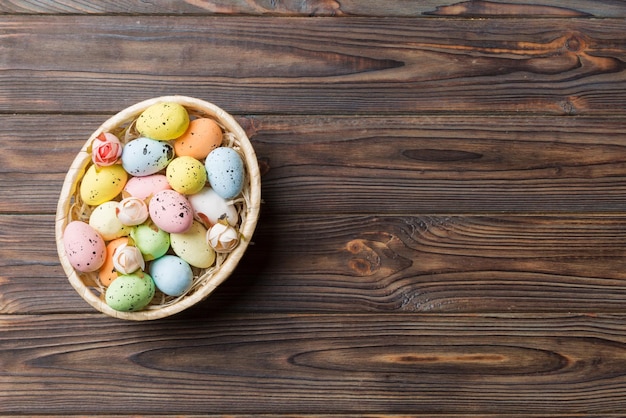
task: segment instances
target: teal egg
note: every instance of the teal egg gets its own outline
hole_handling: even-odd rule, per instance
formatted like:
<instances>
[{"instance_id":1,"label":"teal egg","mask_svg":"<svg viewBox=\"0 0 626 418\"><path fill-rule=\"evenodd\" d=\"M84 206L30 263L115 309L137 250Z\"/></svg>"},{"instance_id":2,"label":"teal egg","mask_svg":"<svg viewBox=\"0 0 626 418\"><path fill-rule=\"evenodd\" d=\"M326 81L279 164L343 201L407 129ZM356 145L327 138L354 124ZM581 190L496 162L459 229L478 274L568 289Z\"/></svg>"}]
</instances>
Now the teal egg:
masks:
<instances>
[{"instance_id":1,"label":"teal egg","mask_svg":"<svg viewBox=\"0 0 626 418\"><path fill-rule=\"evenodd\" d=\"M153 280L150 275L141 272L118 276L109 286L106 291L105 298L107 305L115 310L127 312L141 310L150 303L155 293L155 285Z\"/></svg>"}]
</instances>

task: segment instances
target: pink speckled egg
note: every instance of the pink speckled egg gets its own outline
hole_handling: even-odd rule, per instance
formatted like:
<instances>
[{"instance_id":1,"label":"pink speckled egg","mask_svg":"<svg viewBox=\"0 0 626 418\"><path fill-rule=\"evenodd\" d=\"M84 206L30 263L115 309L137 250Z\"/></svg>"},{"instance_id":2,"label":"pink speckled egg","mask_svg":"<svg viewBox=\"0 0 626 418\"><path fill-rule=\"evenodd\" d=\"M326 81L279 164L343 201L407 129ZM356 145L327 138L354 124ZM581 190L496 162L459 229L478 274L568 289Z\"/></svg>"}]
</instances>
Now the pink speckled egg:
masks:
<instances>
[{"instance_id":1,"label":"pink speckled egg","mask_svg":"<svg viewBox=\"0 0 626 418\"><path fill-rule=\"evenodd\" d=\"M142 177L133 177L128 180L124 189L125 194L141 199L145 199L153 195L162 190L171 189L166 176L162 174L156 174Z\"/></svg>"},{"instance_id":2,"label":"pink speckled egg","mask_svg":"<svg viewBox=\"0 0 626 418\"><path fill-rule=\"evenodd\" d=\"M182 233L188 230L191 226L193 222L193 210L187 198L183 195L173 190L163 190L158 192L150 199L149 206L150 217L156 226L168 233Z\"/></svg>"},{"instance_id":3,"label":"pink speckled egg","mask_svg":"<svg viewBox=\"0 0 626 418\"><path fill-rule=\"evenodd\" d=\"M97 270L104 264L106 257L106 247L103 239L96 230L86 223L81 221L72 221L65 228L63 234L63 241L65 252L70 263L75 270L82 272L92 272Z\"/></svg>"}]
</instances>

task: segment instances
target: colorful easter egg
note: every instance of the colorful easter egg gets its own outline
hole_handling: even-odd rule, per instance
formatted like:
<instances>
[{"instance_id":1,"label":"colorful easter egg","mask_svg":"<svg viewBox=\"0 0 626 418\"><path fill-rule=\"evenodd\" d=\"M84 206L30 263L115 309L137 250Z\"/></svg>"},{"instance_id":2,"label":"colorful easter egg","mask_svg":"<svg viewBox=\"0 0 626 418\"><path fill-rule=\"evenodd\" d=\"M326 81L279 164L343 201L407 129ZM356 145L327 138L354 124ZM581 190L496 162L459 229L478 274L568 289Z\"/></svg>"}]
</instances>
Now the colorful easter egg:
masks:
<instances>
[{"instance_id":1,"label":"colorful easter egg","mask_svg":"<svg viewBox=\"0 0 626 418\"><path fill-rule=\"evenodd\" d=\"M212 188L224 199L232 199L238 195L242 190L244 182L244 167L243 162L240 156L234 149L227 147L219 147L212 151L207 157L205 161L205 165L209 182Z\"/></svg>"},{"instance_id":2,"label":"colorful easter egg","mask_svg":"<svg viewBox=\"0 0 626 418\"><path fill-rule=\"evenodd\" d=\"M155 293L155 286L154 282L150 276L143 272L139 271L135 273L119 276L110 284L105 293L105 300L108 306L115 310L124 312L141 310L149 304L153 298Z\"/></svg>"},{"instance_id":3,"label":"colorful easter egg","mask_svg":"<svg viewBox=\"0 0 626 418\"><path fill-rule=\"evenodd\" d=\"M123 148L121 159L124 170L133 176L146 176L157 173L165 168L174 157L174 151L172 146L168 143L159 141L145 137L140 137L127 143Z\"/></svg>"},{"instance_id":4,"label":"colorful easter egg","mask_svg":"<svg viewBox=\"0 0 626 418\"><path fill-rule=\"evenodd\" d=\"M106 251L105 242L98 232L86 223L81 221L71 221L65 228L63 234L63 243L65 252L70 263L75 270L82 272L92 272L97 270L103 265L106 258Z\"/></svg>"},{"instance_id":5,"label":"colorful easter egg","mask_svg":"<svg viewBox=\"0 0 626 418\"><path fill-rule=\"evenodd\" d=\"M173 190L164 190L157 193L150 199L149 206L150 219L161 229L169 233L180 233L186 231L192 225L193 219L193 210L187 198L181 194Z\"/></svg>"},{"instance_id":6,"label":"colorful easter egg","mask_svg":"<svg viewBox=\"0 0 626 418\"><path fill-rule=\"evenodd\" d=\"M164 102L151 105L143 111L137 120L136 125L136 129L144 136L157 140L165 141L174 139L184 134L189 125L189 116L187 111L181 104L170 102Z\"/></svg>"},{"instance_id":7,"label":"colorful easter egg","mask_svg":"<svg viewBox=\"0 0 626 418\"><path fill-rule=\"evenodd\" d=\"M122 191L128 179L128 175L124 168L118 164L108 166L100 167L92 165L88 168L83 177L80 186L80 196L84 203L89 205L96 206L107 201L112 200Z\"/></svg>"},{"instance_id":8,"label":"colorful easter egg","mask_svg":"<svg viewBox=\"0 0 626 418\"><path fill-rule=\"evenodd\" d=\"M150 274L154 281L157 288L166 295L173 296L180 296L190 289L193 283L193 273L191 267L187 262L176 256L172 255L166 255L155 260L150 265Z\"/></svg>"}]
</instances>

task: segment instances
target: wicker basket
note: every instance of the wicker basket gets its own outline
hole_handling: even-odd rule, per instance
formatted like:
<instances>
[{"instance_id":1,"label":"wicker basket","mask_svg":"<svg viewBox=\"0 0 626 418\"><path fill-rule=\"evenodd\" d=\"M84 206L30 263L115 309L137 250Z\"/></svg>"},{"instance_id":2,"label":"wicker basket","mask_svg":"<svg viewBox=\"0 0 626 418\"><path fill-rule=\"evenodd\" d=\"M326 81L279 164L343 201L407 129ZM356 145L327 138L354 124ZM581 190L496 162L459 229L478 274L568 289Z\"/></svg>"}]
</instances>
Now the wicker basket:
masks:
<instances>
[{"instance_id":1,"label":"wicker basket","mask_svg":"<svg viewBox=\"0 0 626 418\"><path fill-rule=\"evenodd\" d=\"M256 227L260 206L260 174L255 152L241 126L227 112L212 104L198 99L182 96L164 96L143 101L127 108L107 120L91 135L74 160L65 178L58 204L55 225L57 248L61 263L72 286L89 304L99 311L115 318L140 321L167 317L184 310L203 300L217 288L233 271L244 254ZM161 102L177 102L187 109L191 117L209 117L217 121L225 133L222 145L229 146L239 152L244 162L246 181L241 195L234 201L240 217L238 228L242 238L238 246L231 253L217 253L215 265L207 269L193 268L194 280L192 288L186 294L176 297L166 296L158 291L151 303L141 311L129 312L120 312L109 307L104 300L104 287L100 284L96 273L82 273L75 270L71 265L65 253L62 237L66 225L73 220L88 221L91 208L80 201L79 187L82 177L91 163L90 147L93 140L104 131L116 134L123 143L133 139L134 122L145 109L154 104Z\"/></svg>"}]
</instances>

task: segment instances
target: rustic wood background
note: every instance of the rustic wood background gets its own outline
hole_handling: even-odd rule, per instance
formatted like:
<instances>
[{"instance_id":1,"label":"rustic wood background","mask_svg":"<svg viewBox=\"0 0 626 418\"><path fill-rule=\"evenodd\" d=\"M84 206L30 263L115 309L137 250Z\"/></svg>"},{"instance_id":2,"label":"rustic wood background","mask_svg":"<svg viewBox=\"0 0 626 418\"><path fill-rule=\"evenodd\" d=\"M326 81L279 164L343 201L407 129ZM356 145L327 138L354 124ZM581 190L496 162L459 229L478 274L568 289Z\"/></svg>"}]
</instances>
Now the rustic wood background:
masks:
<instances>
[{"instance_id":1,"label":"rustic wood background","mask_svg":"<svg viewBox=\"0 0 626 418\"><path fill-rule=\"evenodd\" d=\"M87 1L0 0L0 411L0 415L323 415L570 416L623 416L626 411L626 1L528 0L445 2L438 0L217 0ZM211 101L233 114L249 133L263 170L263 209L254 243L233 276L203 303L170 319L140 323L121 322L94 312L70 287L57 260L53 220L65 171L90 133L108 116L137 101L166 94L185 94Z\"/></svg>"}]
</instances>

